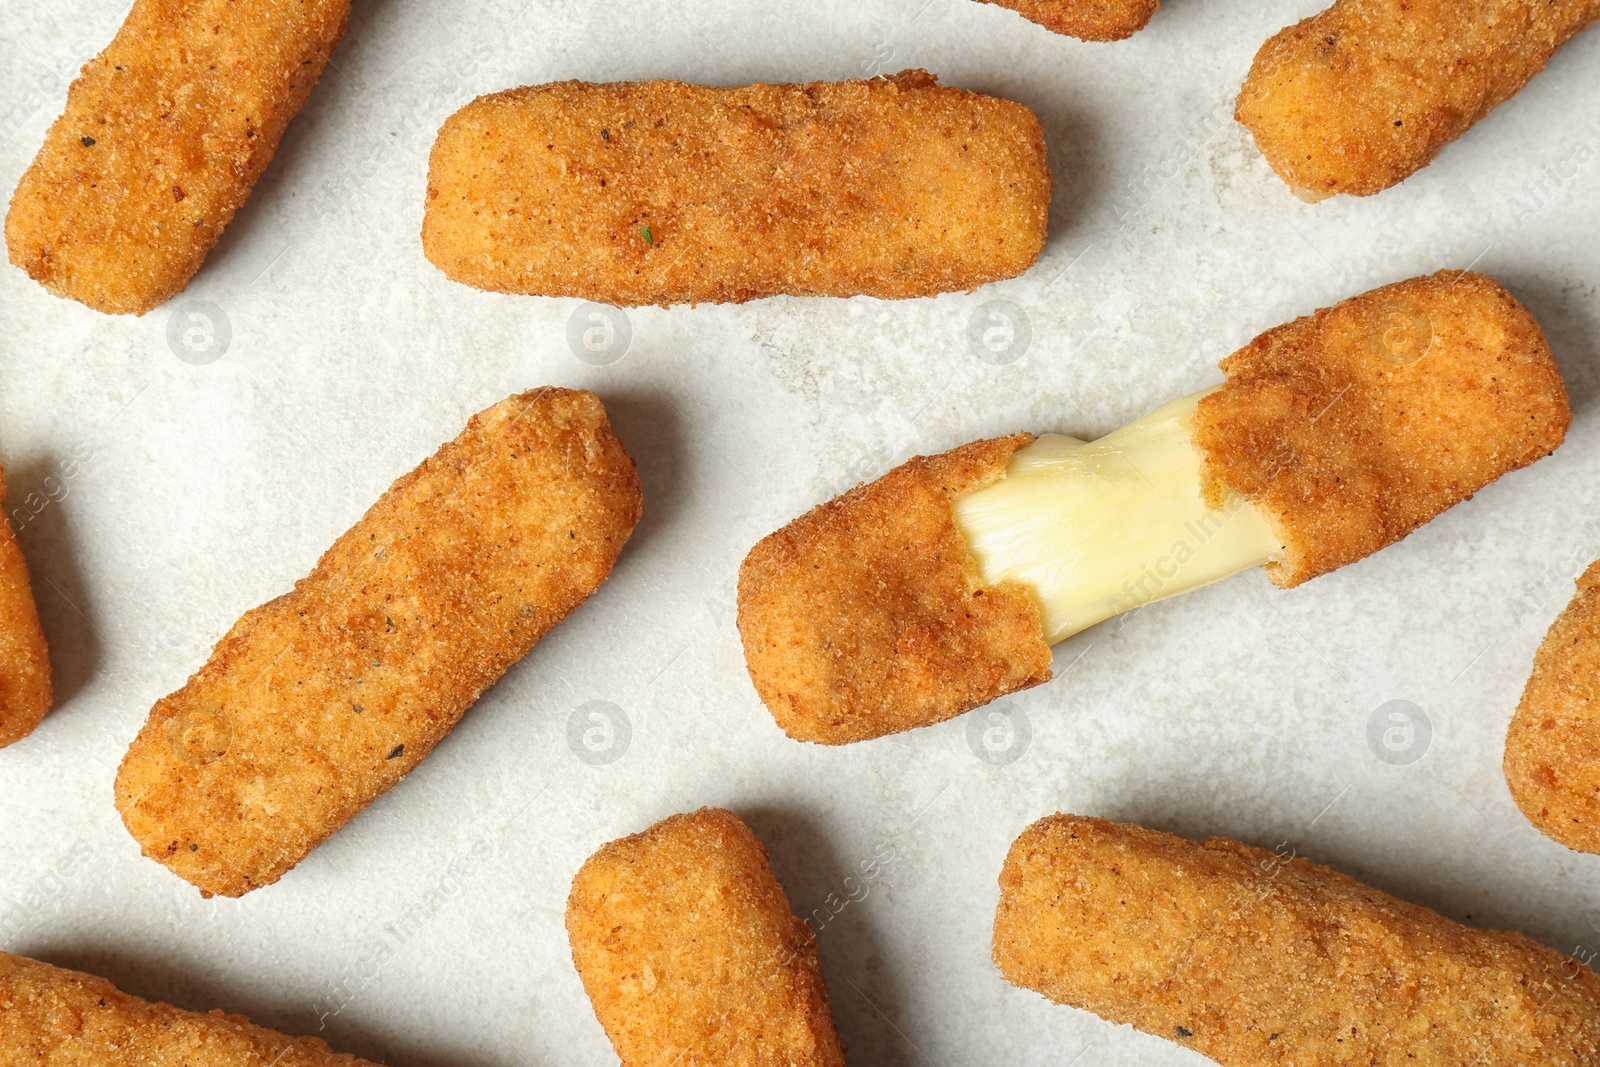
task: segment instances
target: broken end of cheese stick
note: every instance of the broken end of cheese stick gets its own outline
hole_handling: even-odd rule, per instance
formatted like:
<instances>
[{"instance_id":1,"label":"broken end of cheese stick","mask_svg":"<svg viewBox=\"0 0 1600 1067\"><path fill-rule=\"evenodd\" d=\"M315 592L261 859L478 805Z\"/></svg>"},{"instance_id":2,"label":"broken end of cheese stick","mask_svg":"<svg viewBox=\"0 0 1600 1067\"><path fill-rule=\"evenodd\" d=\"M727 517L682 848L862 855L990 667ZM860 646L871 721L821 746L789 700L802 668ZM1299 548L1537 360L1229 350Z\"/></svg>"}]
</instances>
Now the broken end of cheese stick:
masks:
<instances>
[{"instance_id":1,"label":"broken end of cheese stick","mask_svg":"<svg viewBox=\"0 0 1600 1067\"><path fill-rule=\"evenodd\" d=\"M721 809L707 808L665 819L641 833L608 844L587 860L573 881L565 920L573 959L597 1017L624 1064L782 1064L791 1067L844 1067L844 1052L834 1027L814 936L805 922L794 916L761 844L738 816Z\"/></svg>"},{"instance_id":2,"label":"broken end of cheese stick","mask_svg":"<svg viewBox=\"0 0 1600 1067\"><path fill-rule=\"evenodd\" d=\"M243 615L184 688L158 701L120 766L116 782L117 807L143 852L210 895L236 896L273 882L418 764L481 694L604 581L642 512L635 468L593 393L545 387L509 398L472 417L463 433L397 481L289 593Z\"/></svg>"},{"instance_id":3,"label":"broken end of cheese stick","mask_svg":"<svg viewBox=\"0 0 1600 1067\"><path fill-rule=\"evenodd\" d=\"M26 565L4 508L6 492L4 473L0 470L0 749L30 734L49 710L52 702L51 672L46 643L41 627Z\"/></svg>"},{"instance_id":4,"label":"broken end of cheese stick","mask_svg":"<svg viewBox=\"0 0 1600 1067\"><path fill-rule=\"evenodd\" d=\"M620 306L743 301L780 294L898 299L965 290L1023 273L1038 259L1045 237L1052 181L1041 126L1031 110L1014 102L943 86L924 71L909 71L884 79L714 88L667 81L597 84L573 81L511 90L478 98L446 120L431 153L422 240L426 257L452 280L495 292L574 297Z\"/></svg>"},{"instance_id":5,"label":"broken end of cheese stick","mask_svg":"<svg viewBox=\"0 0 1600 1067\"><path fill-rule=\"evenodd\" d=\"M1557 842L1575 850L1600 854L1600 562L1595 562L1578 578L1576 596L1551 626L1535 656L1533 670L1508 731L1504 756L1504 771L1513 799L1536 828Z\"/></svg>"},{"instance_id":6,"label":"broken end of cheese stick","mask_svg":"<svg viewBox=\"0 0 1600 1067\"><path fill-rule=\"evenodd\" d=\"M980 0L1013 10L1027 19L1055 33L1093 42L1107 42L1125 39L1146 26L1158 8L1160 0Z\"/></svg>"},{"instance_id":7,"label":"broken end of cheese stick","mask_svg":"<svg viewBox=\"0 0 1600 1067\"><path fill-rule=\"evenodd\" d=\"M1582 963L1517 933L1468 928L1282 850L1271 852L1219 837L1200 843L1132 825L1060 814L1033 823L1012 845L1000 875L1000 899L994 923L994 960L1008 982L1177 1043L1230 1067L1282 1062L1348 1067L1410 1064L1575 1067L1600 1062L1600 977Z\"/></svg>"},{"instance_id":8,"label":"broken end of cheese stick","mask_svg":"<svg viewBox=\"0 0 1600 1067\"><path fill-rule=\"evenodd\" d=\"M53 293L106 313L142 315L183 290L270 162L288 123L302 107L345 29L350 0L310 0L249 5L209 0L177 4L162 0L137 0L110 45L87 63L69 90L65 107L15 191L4 226L10 261Z\"/></svg>"},{"instance_id":9,"label":"broken end of cheese stick","mask_svg":"<svg viewBox=\"0 0 1600 1067\"><path fill-rule=\"evenodd\" d=\"M755 689L786 733L804 740L841 743L929 725L1048 678L1048 645L1100 620L1264 563L1274 582L1287 588L1376 552L1506 473L1546 455L1560 444L1571 418L1565 388L1537 323L1507 291L1482 275L1444 272L1374 290L1267 332L1223 362L1224 385L1175 402L1097 442L1019 435L916 460L815 510L757 544L741 569L739 624Z\"/></svg>"},{"instance_id":10,"label":"broken end of cheese stick","mask_svg":"<svg viewBox=\"0 0 1600 1067\"><path fill-rule=\"evenodd\" d=\"M815 509L755 545L741 565L738 588L738 623L751 679L781 728L795 739L833 744L869 739L948 719L999 696L1049 680L1051 656L1034 599L1020 584L986 584L954 523L951 506L955 498L1002 479L1013 455L1034 440L1030 434L973 443L937 456L920 457Z\"/></svg>"},{"instance_id":11,"label":"broken end of cheese stick","mask_svg":"<svg viewBox=\"0 0 1600 1067\"><path fill-rule=\"evenodd\" d=\"M58 1067L375 1067L367 1061L330 1051L325 1042L313 1037L292 1037L249 1023L243 1016L220 1011L194 1012L124 994L103 978L0 952L0 1059L9 1064L47 1064Z\"/></svg>"},{"instance_id":12,"label":"broken end of cheese stick","mask_svg":"<svg viewBox=\"0 0 1600 1067\"><path fill-rule=\"evenodd\" d=\"M1301 199L1317 201L1341 192L1364 197L1391 187L1430 163L1440 151L1536 76L1559 46L1600 17L1600 1L1533 3L1522 0L1491 0L1470 4L1450 2L1396 3L1391 0L1339 0L1329 8L1279 32L1260 48L1238 97L1235 117L1250 131L1267 162Z\"/></svg>"}]
</instances>

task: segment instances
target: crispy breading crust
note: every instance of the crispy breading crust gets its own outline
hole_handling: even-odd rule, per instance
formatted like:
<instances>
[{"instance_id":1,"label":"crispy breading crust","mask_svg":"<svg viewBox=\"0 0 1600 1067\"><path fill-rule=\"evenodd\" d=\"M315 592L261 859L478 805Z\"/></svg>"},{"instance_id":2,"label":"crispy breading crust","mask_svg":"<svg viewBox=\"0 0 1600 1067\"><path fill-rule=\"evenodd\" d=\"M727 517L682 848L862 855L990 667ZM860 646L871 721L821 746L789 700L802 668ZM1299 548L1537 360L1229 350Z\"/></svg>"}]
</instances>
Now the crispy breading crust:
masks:
<instances>
[{"instance_id":1,"label":"crispy breading crust","mask_svg":"<svg viewBox=\"0 0 1600 1067\"><path fill-rule=\"evenodd\" d=\"M445 121L432 152L422 239L426 256L451 279L492 291L582 298L620 306L741 301L778 294L906 298L962 290L1023 273L1037 260L1045 239L1051 183L1042 131L1034 114L1021 104L938 85L925 71L910 71L883 80L713 88L667 81L603 84L567 82L507 91L476 99Z\"/></svg>"},{"instance_id":2,"label":"crispy breading crust","mask_svg":"<svg viewBox=\"0 0 1600 1067\"><path fill-rule=\"evenodd\" d=\"M350 1055L332 1053L321 1039L310 1037L293 1038L249 1023L242 1015L191 1012L122 993L105 979L0 952L0 1063L8 1065L48 1065L52 1067L361 1067L370 1063Z\"/></svg>"},{"instance_id":3,"label":"crispy breading crust","mask_svg":"<svg viewBox=\"0 0 1600 1067\"><path fill-rule=\"evenodd\" d=\"M1513 797L1525 815L1541 832L1572 849L1600 854L1600 564L1597 560L1578 579L1576 596L1551 626L1536 655L1532 672L1508 731L1504 757L1504 772Z\"/></svg>"},{"instance_id":4,"label":"crispy breading crust","mask_svg":"<svg viewBox=\"0 0 1600 1067\"><path fill-rule=\"evenodd\" d=\"M0 749L30 734L49 710L52 700L51 674L47 646L41 629L27 569L4 507L6 491L4 472L0 469Z\"/></svg>"},{"instance_id":5,"label":"crispy breading crust","mask_svg":"<svg viewBox=\"0 0 1600 1067\"><path fill-rule=\"evenodd\" d=\"M841 745L937 723L1007 694L1049 681L1051 657L1037 604L1021 584L984 585L970 549L953 522L953 501L1002 478L1011 455L1034 439L1025 433L972 443L939 455L916 457L878 479L819 506L755 545L740 567L737 616L748 669L757 692L781 728L794 739Z\"/></svg>"},{"instance_id":6,"label":"crispy breading crust","mask_svg":"<svg viewBox=\"0 0 1600 1067\"><path fill-rule=\"evenodd\" d=\"M116 779L116 806L144 853L211 895L237 896L273 881L405 775L442 739L479 695L604 581L641 513L640 487L632 463L593 393L545 387L509 398L472 417L463 433L394 484L289 593L243 615L185 687L158 702L125 757Z\"/></svg>"},{"instance_id":7,"label":"crispy breading crust","mask_svg":"<svg viewBox=\"0 0 1600 1067\"><path fill-rule=\"evenodd\" d=\"M683 1067L844 1067L844 1053L833 1023L814 938L808 926L794 915L759 841L736 815L721 809L705 808L658 822L646 831L608 844L588 859L575 877L567 905L566 922L573 959L597 1017L625 1067L671 1063Z\"/></svg>"},{"instance_id":8,"label":"crispy breading crust","mask_svg":"<svg viewBox=\"0 0 1600 1067\"><path fill-rule=\"evenodd\" d=\"M350 0L137 0L110 46L88 63L69 89L66 106L13 195L5 229L10 261L52 292L104 312L144 314L185 288L274 155L286 126L306 100L345 29Z\"/></svg>"},{"instance_id":9,"label":"crispy breading crust","mask_svg":"<svg viewBox=\"0 0 1600 1067\"><path fill-rule=\"evenodd\" d=\"M1276 1063L1360 1067L1491 1064L1590 1067L1600 1061L1600 977L1580 963L1517 933L1471 929L1364 885L1328 868L1219 837L1201 843L1098 819L1059 815L1037 821L1013 843L1001 873L993 958L1009 982L1180 1044L1230 1067Z\"/></svg>"},{"instance_id":10,"label":"crispy breading crust","mask_svg":"<svg viewBox=\"0 0 1600 1067\"><path fill-rule=\"evenodd\" d=\"M1536 76L1559 46L1600 17L1600 0L1339 0L1329 8L1279 32L1260 48L1238 98L1235 117L1248 128L1269 164L1300 197L1314 201L1337 193L1367 196L1394 185L1431 162L1436 154Z\"/></svg>"},{"instance_id":11,"label":"crispy breading crust","mask_svg":"<svg viewBox=\"0 0 1600 1067\"><path fill-rule=\"evenodd\" d=\"M1542 332L1526 308L1490 278L1471 273L1443 271L1374 290L1266 332L1220 363L1228 382L1199 403L1194 439L1205 460L1205 493L1211 507L1221 506L1223 485L1257 506L1286 550L1284 558L1265 567L1274 583L1289 588L1384 548L1500 477L1549 454L1562 442L1571 418L1566 389Z\"/></svg>"},{"instance_id":12,"label":"crispy breading crust","mask_svg":"<svg viewBox=\"0 0 1600 1067\"><path fill-rule=\"evenodd\" d=\"M1053 32L1088 41L1104 42L1125 39L1146 26L1159 7L1160 0L979 0L1008 8Z\"/></svg>"}]
</instances>

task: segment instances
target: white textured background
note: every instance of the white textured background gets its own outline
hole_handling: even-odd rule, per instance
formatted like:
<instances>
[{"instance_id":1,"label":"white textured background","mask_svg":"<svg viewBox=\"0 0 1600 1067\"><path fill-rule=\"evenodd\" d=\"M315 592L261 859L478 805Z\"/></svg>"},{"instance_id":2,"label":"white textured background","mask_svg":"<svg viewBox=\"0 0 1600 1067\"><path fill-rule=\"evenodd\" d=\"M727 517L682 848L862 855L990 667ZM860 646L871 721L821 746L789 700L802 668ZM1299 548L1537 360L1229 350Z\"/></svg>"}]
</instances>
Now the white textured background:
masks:
<instances>
[{"instance_id":1,"label":"white textured background","mask_svg":"<svg viewBox=\"0 0 1600 1067\"><path fill-rule=\"evenodd\" d=\"M838 1024L856 1064L1200 1064L1198 1056L1005 985L989 961L988 935L1004 849L1036 817L1063 809L1297 851L1474 925L1518 928L1570 953L1600 947L1600 857L1575 855L1535 833L1514 808L1499 772L1503 735L1542 634L1599 548L1600 34L1581 36L1531 85L1418 176L1377 198L1294 201L1227 116L1258 44L1322 0L1173 0L1130 42L1086 46L970 0L821 0L803 5L706 0L358 1L347 38L262 182L185 296L142 319L110 318L48 295L12 267L0 268L0 449L15 510L37 493L20 535L53 651L59 706L31 738L0 753L0 944L192 1008L223 1007L400 1067L614 1063L570 963L560 916L571 874L598 844L702 803L734 807L765 841L797 912L815 915ZM1565 448L1373 558L1286 594L1255 572L1078 636L1058 648L1056 682L938 727L833 751L786 740L759 704L745 675L733 621L735 567L753 541L827 496L908 456L1019 428L1094 436L1219 377L1215 362L1265 328L1381 283L1471 262L1511 287L1546 327L1578 416ZM478 93L547 80L673 77L715 83L846 78L918 65L957 85L1023 100L1045 123L1057 184L1049 247L1032 273L975 294L899 303L778 299L736 307L630 311L627 355L607 367L580 361L566 340L576 301L486 295L448 282L422 258L418 239L428 147L441 119ZM209 900L138 853L112 808L113 769L155 698L179 686L240 612L287 589L387 486L492 401L540 383L596 389L641 469L646 515L610 583L487 694L426 763L278 884L239 901ZM13 187L61 106L70 72L111 37L123 0L14 0L0 7L0 189ZM1422 708L1433 730L1425 755L1406 766L1380 761L1366 739L1373 710L1394 699ZM1032 343L1014 364L982 363L967 342L969 317L994 298L1024 309ZM192 297L220 307L233 337L220 361L190 365L166 341L173 310ZM585 763L567 743L574 709L609 700L627 716L632 741L615 763ZM1030 728L1020 759L992 766L968 745L998 711ZM860 864L888 851L894 862L833 916Z\"/></svg>"}]
</instances>

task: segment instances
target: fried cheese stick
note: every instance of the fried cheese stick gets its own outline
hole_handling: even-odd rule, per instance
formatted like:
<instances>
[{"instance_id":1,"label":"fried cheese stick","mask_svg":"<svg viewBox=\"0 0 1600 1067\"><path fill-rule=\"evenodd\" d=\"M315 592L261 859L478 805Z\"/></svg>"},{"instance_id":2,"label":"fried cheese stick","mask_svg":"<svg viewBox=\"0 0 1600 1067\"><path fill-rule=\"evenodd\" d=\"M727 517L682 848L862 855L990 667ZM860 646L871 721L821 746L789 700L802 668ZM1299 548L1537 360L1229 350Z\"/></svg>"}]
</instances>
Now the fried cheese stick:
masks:
<instances>
[{"instance_id":1,"label":"fried cheese stick","mask_svg":"<svg viewBox=\"0 0 1600 1067\"><path fill-rule=\"evenodd\" d=\"M1358 1067L1471 1066L1584 1067L1600 1062L1600 977L1578 961L1514 932L1471 929L1322 866L1219 837L1198 843L1136 826L1060 814L1037 821L1013 843L1002 870L993 941L994 960L1008 982L1182 1045L1229 1067L1285 1063Z\"/></svg>"},{"instance_id":2,"label":"fried cheese stick","mask_svg":"<svg viewBox=\"0 0 1600 1067\"><path fill-rule=\"evenodd\" d=\"M1501 476L1549 454L1562 440L1571 417L1564 385L1538 324L1512 296L1488 277L1461 272L1444 272L1383 287L1268 331L1222 362L1223 386L1179 400L1095 443L1019 433L916 459L815 509L755 545L739 569L738 622L751 681L782 729L796 739L838 745L929 725L1050 678L1050 644L1106 618L1261 564L1275 583L1287 589L1384 548Z\"/></svg>"},{"instance_id":3,"label":"fried cheese stick","mask_svg":"<svg viewBox=\"0 0 1600 1067\"><path fill-rule=\"evenodd\" d=\"M324 1042L314 1037L293 1038L249 1023L243 1016L216 1011L198 1013L124 994L103 978L0 952L0 1065L64 1067L362 1067L370 1062L330 1051Z\"/></svg>"},{"instance_id":4,"label":"fried cheese stick","mask_svg":"<svg viewBox=\"0 0 1600 1067\"><path fill-rule=\"evenodd\" d=\"M1236 118L1250 130L1261 153L1297 196L1312 202L1340 193L1363 196L1382 191L1429 164L1440 151L1539 74L1557 49L1600 17L1600 0L1339 0L1329 8L1277 33L1257 54L1237 100Z\"/></svg>"},{"instance_id":5,"label":"fried cheese stick","mask_svg":"<svg viewBox=\"0 0 1600 1067\"><path fill-rule=\"evenodd\" d=\"M66 106L14 193L4 227L10 260L51 291L101 312L143 315L185 288L274 155L286 127L306 100L345 29L350 0L137 0L111 44L86 65L69 89Z\"/></svg>"},{"instance_id":6,"label":"fried cheese stick","mask_svg":"<svg viewBox=\"0 0 1600 1067\"><path fill-rule=\"evenodd\" d=\"M597 1017L625 1066L668 1063L689 1067L844 1067L843 1049L835 1031L814 938L807 924L794 916L760 842L734 813L707 808L660 821L644 832L608 844L587 860L576 876L567 905L566 922L573 959Z\"/></svg>"},{"instance_id":7,"label":"fried cheese stick","mask_svg":"<svg viewBox=\"0 0 1600 1067\"><path fill-rule=\"evenodd\" d=\"M1144 28L1159 7L1160 0L980 0L1010 9L1053 32L1087 41L1102 42L1121 40Z\"/></svg>"},{"instance_id":8,"label":"fried cheese stick","mask_svg":"<svg viewBox=\"0 0 1600 1067\"><path fill-rule=\"evenodd\" d=\"M39 621L28 572L4 506L6 492L4 472L0 469L0 749L30 734L49 710L52 700L51 674L46 643Z\"/></svg>"},{"instance_id":9,"label":"fried cheese stick","mask_svg":"<svg viewBox=\"0 0 1600 1067\"><path fill-rule=\"evenodd\" d=\"M431 154L422 240L426 256L450 279L489 291L575 297L621 306L742 301L773 295L923 297L1020 275L1037 260L1044 242L1052 181L1039 120L1022 104L942 86L922 70L874 80L713 88L668 81L603 84L567 82L506 91L476 99L445 121Z\"/></svg>"},{"instance_id":10,"label":"fried cheese stick","mask_svg":"<svg viewBox=\"0 0 1600 1067\"><path fill-rule=\"evenodd\" d=\"M243 615L185 687L157 702L122 763L116 779L116 806L142 851L209 895L237 896L274 881L417 765L487 687L604 582L641 513L640 489L633 465L594 394L546 387L509 398L472 417L463 433L394 484L289 593Z\"/></svg>"},{"instance_id":11,"label":"fried cheese stick","mask_svg":"<svg viewBox=\"0 0 1600 1067\"><path fill-rule=\"evenodd\" d=\"M1551 626L1536 655L1533 670L1508 731L1504 759L1504 772L1514 800L1532 823L1547 836L1575 850L1600 854L1600 562L1595 562L1578 578L1576 596Z\"/></svg>"}]
</instances>

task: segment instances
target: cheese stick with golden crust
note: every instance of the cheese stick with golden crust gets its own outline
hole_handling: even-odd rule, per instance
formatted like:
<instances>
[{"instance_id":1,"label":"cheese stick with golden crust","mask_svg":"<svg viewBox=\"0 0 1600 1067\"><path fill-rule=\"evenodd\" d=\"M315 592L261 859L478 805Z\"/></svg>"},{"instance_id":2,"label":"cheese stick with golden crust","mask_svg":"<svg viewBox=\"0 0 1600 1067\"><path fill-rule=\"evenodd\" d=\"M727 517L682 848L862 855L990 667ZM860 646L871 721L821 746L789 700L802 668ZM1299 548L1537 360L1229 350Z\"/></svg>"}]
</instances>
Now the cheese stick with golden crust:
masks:
<instances>
[{"instance_id":1,"label":"cheese stick with golden crust","mask_svg":"<svg viewBox=\"0 0 1600 1067\"><path fill-rule=\"evenodd\" d=\"M760 842L734 813L707 808L663 820L643 832L608 844L586 861L574 880L565 918L573 959L596 1015L624 1065L671 1064L691 1067L844 1067L843 1049L835 1030L814 937L806 924L794 916Z\"/></svg>"},{"instance_id":2,"label":"cheese stick with golden crust","mask_svg":"<svg viewBox=\"0 0 1600 1067\"><path fill-rule=\"evenodd\" d=\"M622 306L738 301L774 295L924 297L1020 275L1036 261L1044 243L1051 186L1042 131L1034 114L1021 104L943 86L924 71L908 71L889 79L713 88L668 81L604 84L568 82L518 89L479 98L447 119L432 150L422 238L425 255L450 278L483 290L574 297Z\"/></svg>"},{"instance_id":3,"label":"cheese stick with golden crust","mask_svg":"<svg viewBox=\"0 0 1600 1067\"><path fill-rule=\"evenodd\" d=\"M154 1003L123 993L103 978L0 952L0 1065L64 1067L370 1067L369 1061L333 1052L317 1037L291 1037L250 1023L242 1016L216 1010L205 1013L186 1011L165 1003Z\"/></svg>"},{"instance_id":4,"label":"cheese stick with golden crust","mask_svg":"<svg viewBox=\"0 0 1600 1067\"><path fill-rule=\"evenodd\" d=\"M480 695L603 582L642 512L635 468L593 393L546 388L511 397L473 416L463 433L394 484L289 593L243 615L185 687L157 702L123 761L116 779L116 806L143 851L209 895L237 896L275 881L315 847L414 768Z\"/></svg>"},{"instance_id":5,"label":"cheese stick with golden crust","mask_svg":"<svg viewBox=\"0 0 1600 1067\"><path fill-rule=\"evenodd\" d=\"M1562 440L1571 417L1564 385L1538 324L1508 292L1482 275L1443 272L1377 289L1266 332L1221 364L1227 381L1215 390L1179 401L1095 443L1017 436L975 443L935 457L920 457L816 509L756 544L740 567L738 621L751 681L782 729L796 739L836 745L932 724L1049 678L1049 645L1104 618L1263 563L1273 581L1286 589L1380 550L1500 477L1551 452ZM1018 494L1038 483L1051 512Z\"/></svg>"},{"instance_id":6,"label":"cheese stick with golden crust","mask_svg":"<svg viewBox=\"0 0 1600 1067\"><path fill-rule=\"evenodd\" d=\"M1382 191L1429 164L1440 151L1539 74L1557 49L1600 17L1600 0L1339 0L1323 12L1282 30L1260 49L1238 97L1236 113L1273 169L1301 198L1314 202L1339 193L1363 196Z\"/></svg>"},{"instance_id":7,"label":"cheese stick with golden crust","mask_svg":"<svg viewBox=\"0 0 1600 1067\"><path fill-rule=\"evenodd\" d=\"M274 155L286 127L306 100L345 29L350 0L137 0L111 44L85 66L68 91L66 106L14 193L4 228L11 261L52 292L103 312L144 314L185 288Z\"/></svg>"},{"instance_id":8,"label":"cheese stick with golden crust","mask_svg":"<svg viewBox=\"0 0 1600 1067\"><path fill-rule=\"evenodd\" d=\"M52 699L51 673L46 643L39 621L28 572L4 506L6 492L4 473L0 470L0 749L30 734L49 710Z\"/></svg>"},{"instance_id":9,"label":"cheese stick with golden crust","mask_svg":"<svg viewBox=\"0 0 1600 1067\"><path fill-rule=\"evenodd\" d=\"M1008 8L1053 32L1088 41L1104 42L1125 39L1146 26L1158 8L1160 0L979 0Z\"/></svg>"},{"instance_id":10,"label":"cheese stick with golden crust","mask_svg":"<svg viewBox=\"0 0 1600 1067\"><path fill-rule=\"evenodd\" d=\"M1536 655L1533 670L1508 731L1504 757L1504 772L1513 797L1525 815L1541 832L1571 849L1600 854L1600 562L1593 563L1578 580L1576 596L1551 626Z\"/></svg>"},{"instance_id":11,"label":"cheese stick with golden crust","mask_svg":"<svg viewBox=\"0 0 1600 1067\"><path fill-rule=\"evenodd\" d=\"M1003 867L994 930L994 959L1008 982L1183 1045L1228 1067L1284 1063L1350 1067L1470 1067L1588 1067L1600 1061L1600 977L1578 961L1514 932L1475 930L1376 890L1329 868L1220 837L1197 843L1145 828L1057 814L1034 823L1013 844Z\"/></svg>"}]
</instances>

